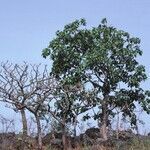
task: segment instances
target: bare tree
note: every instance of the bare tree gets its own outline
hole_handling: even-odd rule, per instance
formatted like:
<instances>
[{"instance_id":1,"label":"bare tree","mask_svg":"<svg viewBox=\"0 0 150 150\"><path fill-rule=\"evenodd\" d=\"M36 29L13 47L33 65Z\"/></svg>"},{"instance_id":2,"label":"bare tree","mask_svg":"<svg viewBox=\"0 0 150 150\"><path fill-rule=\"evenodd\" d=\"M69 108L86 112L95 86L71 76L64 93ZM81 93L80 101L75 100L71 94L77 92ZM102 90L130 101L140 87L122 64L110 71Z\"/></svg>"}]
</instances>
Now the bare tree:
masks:
<instances>
[{"instance_id":1,"label":"bare tree","mask_svg":"<svg viewBox=\"0 0 150 150\"><path fill-rule=\"evenodd\" d=\"M54 78L50 76L49 71L47 71L47 67L45 65L44 68L41 64L37 65L30 65L24 62L23 65L14 64L7 62L1 64L0 79L0 100L3 102L10 104L11 107L12 105L12 109L21 113L23 129L23 136L26 137L28 133L27 121L26 116L25 110L27 110L31 112L35 117L37 125L38 144L39 149L43 149L42 148L41 127L40 122L41 117L45 115L42 114L47 111L47 104L50 102L51 98L51 91L53 90L55 82L54 83Z\"/></svg>"},{"instance_id":2,"label":"bare tree","mask_svg":"<svg viewBox=\"0 0 150 150\"><path fill-rule=\"evenodd\" d=\"M33 95L32 96L28 102L27 100L26 107L35 117L36 122L37 126L37 135L38 139L39 149L42 149L42 134L41 123L40 121L43 117L44 119L47 112L49 103L51 103L53 99L53 95L52 94L56 84L55 79L51 76L47 70L46 65L43 72L41 73L40 69L38 65L36 65L32 66L32 67L34 74L33 76L32 74L32 79L36 81L35 82L36 84L31 88L36 89L33 91L35 91Z\"/></svg>"},{"instance_id":3,"label":"bare tree","mask_svg":"<svg viewBox=\"0 0 150 150\"><path fill-rule=\"evenodd\" d=\"M31 83L28 82L28 66L25 62L24 64L20 66L16 64L15 65L11 63L7 62L1 64L0 77L0 99L2 102L6 102L7 104L11 104L12 109L17 112L19 111L21 115L22 119L23 131L23 136L27 136L28 134L27 122L25 110L25 101L29 99L32 94L32 93L27 90L30 88Z\"/></svg>"}]
</instances>

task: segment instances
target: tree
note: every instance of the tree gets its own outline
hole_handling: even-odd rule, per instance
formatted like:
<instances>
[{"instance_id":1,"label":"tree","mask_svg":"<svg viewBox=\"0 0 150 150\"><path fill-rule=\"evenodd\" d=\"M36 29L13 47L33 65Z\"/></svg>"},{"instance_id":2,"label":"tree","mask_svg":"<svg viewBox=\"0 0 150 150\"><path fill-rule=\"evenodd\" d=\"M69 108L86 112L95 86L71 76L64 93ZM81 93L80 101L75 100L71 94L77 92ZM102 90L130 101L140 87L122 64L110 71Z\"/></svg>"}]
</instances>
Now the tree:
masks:
<instances>
[{"instance_id":1,"label":"tree","mask_svg":"<svg viewBox=\"0 0 150 150\"><path fill-rule=\"evenodd\" d=\"M10 104L9 107L12 107L15 112L19 112L18 111L21 113L23 129L23 137L26 137L28 134L27 122L25 110L24 104L26 100L28 100L32 94L33 93L26 92L26 89L28 89L30 85L30 83L26 83L28 74L27 75L28 66L25 64L21 66L19 66L16 64L14 65L8 62L1 64L0 79L0 100L5 103Z\"/></svg>"},{"instance_id":2,"label":"tree","mask_svg":"<svg viewBox=\"0 0 150 150\"><path fill-rule=\"evenodd\" d=\"M65 81L65 82L62 80L58 80L57 86L54 91L53 94L54 109L53 107L52 109L52 104L49 103L49 107L48 111L58 123L60 125L61 129L62 137L63 149L66 150L67 150L68 147L67 142L67 126L69 124L74 124L74 126L77 122L77 116L91 108L88 106L85 107L83 104L83 101L81 101L84 97L82 96L83 92L81 87L77 85L71 86L73 85L71 85ZM76 127L75 125L74 132L74 136L76 136Z\"/></svg>"},{"instance_id":3,"label":"tree","mask_svg":"<svg viewBox=\"0 0 150 150\"><path fill-rule=\"evenodd\" d=\"M48 107L47 107L52 99L52 92L54 89L55 83L54 79L49 73L46 66L36 65L30 65L26 63L22 65L14 64L6 62L7 63L2 63L1 67L0 78L0 100L8 104L17 112L19 111L21 113L23 129L23 135L24 141L28 134L27 130L28 132L27 122L25 110L27 110L34 115L34 116L36 120L37 128L38 146L39 150L43 149L42 148L42 143L41 126L40 121L44 116L47 111Z\"/></svg>"},{"instance_id":4,"label":"tree","mask_svg":"<svg viewBox=\"0 0 150 150\"><path fill-rule=\"evenodd\" d=\"M53 105L51 103L53 99L53 95L52 95L54 90L55 90L56 83L54 78L49 73L47 69L47 65L46 67L45 65L43 70L41 65L32 65L32 73L30 77L29 78L32 83L31 89L34 91L32 95L28 101L26 101L25 106L27 110L31 112L34 116L36 121L37 127L38 148L40 150L42 150L42 134L41 123L41 119L45 119L45 115L46 117L49 106L48 108L49 105Z\"/></svg>"},{"instance_id":5,"label":"tree","mask_svg":"<svg viewBox=\"0 0 150 150\"><path fill-rule=\"evenodd\" d=\"M135 102L138 102L148 113L149 111L145 104L149 103L146 98L144 90L140 87L140 83L146 80L147 76L146 75L144 66L139 64L136 58L142 55L142 51L140 49L140 38L131 37L128 33L123 31L107 25L106 19L103 19L101 23L98 27L94 27L90 29L86 29L86 21L83 19L77 20L69 24L64 27L63 31L57 31L56 36L50 43L48 47L44 49L42 54L46 59L49 55L53 62L52 72L56 77L60 79L60 78L70 82L70 84L75 84L79 82L82 86L87 87L86 85L90 86L90 90L92 91L94 98L94 102L90 102L95 106L95 100L100 112L94 116L95 119L99 119L101 124L100 128L100 132L103 138L107 141L107 128L110 122L110 116L114 115L113 110L117 107L121 109L124 116L129 116L131 119L131 124L136 124L136 116L134 110L136 107Z\"/></svg>"}]
</instances>

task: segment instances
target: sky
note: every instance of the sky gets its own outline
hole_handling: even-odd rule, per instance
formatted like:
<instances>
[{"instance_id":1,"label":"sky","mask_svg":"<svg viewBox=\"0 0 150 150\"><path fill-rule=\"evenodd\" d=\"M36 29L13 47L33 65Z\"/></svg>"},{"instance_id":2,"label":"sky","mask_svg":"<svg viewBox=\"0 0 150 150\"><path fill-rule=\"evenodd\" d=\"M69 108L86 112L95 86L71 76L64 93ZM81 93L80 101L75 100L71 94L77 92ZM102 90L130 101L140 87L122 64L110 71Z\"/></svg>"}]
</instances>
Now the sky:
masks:
<instances>
[{"instance_id":1,"label":"sky","mask_svg":"<svg viewBox=\"0 0 150 150\"><path fill-rule=\"evenodd\" d=\"M142 64L146 66L147 73L150 74L150 58L149 60L150 52L149 50L150 46L149 38L150 32L150 0L73 0L26 0L22 1L18 0L0 0L0 61L6 61L8 60L15 63L21 63L22 61L26 61L30 63L39 63L50 64L48 59L43 59L41 55L42 51L55 36L55 32L62 29L64 25L73 21L76 19L85 18L89 27L93 27L98 25L103 18L107 18L108 24L128 32L133 36L139 37L141 40L141 48L143 51L143 56L139 59ZM145 88L150 88L150 78L143 86ZM144 115L144 119L147 125L150 123L148 116ZM1 112L5 113L3 109L1 109L0 114Z\"/></svg>"}]
</instances>

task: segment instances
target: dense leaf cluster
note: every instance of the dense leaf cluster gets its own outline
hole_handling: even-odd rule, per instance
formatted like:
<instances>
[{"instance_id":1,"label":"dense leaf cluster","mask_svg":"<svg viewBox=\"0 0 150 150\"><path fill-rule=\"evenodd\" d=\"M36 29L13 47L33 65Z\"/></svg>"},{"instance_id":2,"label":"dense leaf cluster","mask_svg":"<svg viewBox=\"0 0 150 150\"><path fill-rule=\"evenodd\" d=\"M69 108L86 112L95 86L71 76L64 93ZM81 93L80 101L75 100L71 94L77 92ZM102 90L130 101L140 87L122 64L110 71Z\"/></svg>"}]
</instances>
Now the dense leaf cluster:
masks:
<instances>
[{"instance_id":1,"label":"dense leaf cluster","mask_svg":"<svg viewBox=\"0 0 150 150\"><path fill-rule=\"evenodd\" d=\"M64 27L63 31L57 31L56 36L50 43L48 47L44 49L42 54L45 58L49 56L53 63L52 70L52 74L57 77L59 81L64 83L64 85L72 86L80 83L82 87L82 92L80 91L77 97L69 95L71 100L72 100L71 107L74 108L76 107L75 103L80 101L84 101L84 107L86 108L98 106L99 110L95 115L94 118L99 119L102 121L104 120L104 112L107 117L107 120L109 120L109 116L111 116L116 108L120 109L124 116L129 116L131 119L131 124L136 124L136 116L134 112L136 107L135 102L138 102L144 109L149 114L149 92L147 91L145 92L141 87L141 83L147 79L144 66L139 64L137 57L142 55L142 52L140 48L140 38L131 37L130 34L124 31L120 30L108 25L106 19L103 19L99 26L88 29L86 27L86 21L83 19L80 20L77 20L69 24ZM84 118L90 118L87 114ZM78 99L81 94L82 98ZM63 110L63 106L59 109ZM86 93L84 97L83 92ZM67 100L62 98L63 101Z\"/></svg>"}]
</instances>

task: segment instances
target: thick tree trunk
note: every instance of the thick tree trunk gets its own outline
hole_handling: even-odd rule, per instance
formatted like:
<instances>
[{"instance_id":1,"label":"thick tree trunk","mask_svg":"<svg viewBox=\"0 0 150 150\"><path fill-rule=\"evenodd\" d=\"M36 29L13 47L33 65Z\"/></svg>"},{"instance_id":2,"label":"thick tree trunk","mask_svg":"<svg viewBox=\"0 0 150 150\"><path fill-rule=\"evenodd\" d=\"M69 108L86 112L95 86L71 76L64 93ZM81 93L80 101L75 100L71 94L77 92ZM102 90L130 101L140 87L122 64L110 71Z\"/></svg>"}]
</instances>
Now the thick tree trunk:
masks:
<instances>
[{"instance_id":1,"label":"thick tree trunk","mask_svg":"<svg viewBox=\"0 0 150 150\"><path fill-rule=\"evenodd\" d=\"M26 138L28 134L27 120L26 117L25 110L23 109L20 110L22 119L23 133L23 137Z\"/></svg>"},{"instance_id":2,"label":"thick tree trunk","mask_svg":"<svg viewBox=\"0 0 150 150\"><path fill-rule=\"evenodd\" d=\"M42 132L41 134L41 128L40 119L38 115L35 115L37 126L37 131L38 145L38 150L42 150L42 134L41 136Z\"/></svg>"},{"instance_id":3,"label":"thick tree trunk","mask_svg":"<svg viewBox=\"0 0 150 150\"><path fill-rule=\"evenodd\" d=\"M103 139L106 140L108 139L107 132L107 124L108 120L107 107L107 101L108 97L107 95L104 99L104 102L102 104L102 115L101 122L102 120L101 125L100 132Z\"/></svg>"},{"instance_id":4,"label":"thick tree trunk","mask_svg":"<svg viewBox=\"0 0 150 150\"><path fill-rule=\"evenodd\" d=\"M108 139L107 134L107 125L106 116L104 115L103 114L103 118L100 131L101 133L102 138L105 140L107 140Z\"/></svg>"},{"instance_id":5,"label":"thick tree trunk","mask_svg":"<svg viewBox=\"0 0 150 150\"><path fill-rule=\"evenodd\" d=\"M67 144L66 133L65 120L65 118L62 123L62 140L63 146L63 150L67 150Z\"/></svg>"}]
</instances>

